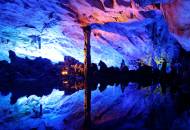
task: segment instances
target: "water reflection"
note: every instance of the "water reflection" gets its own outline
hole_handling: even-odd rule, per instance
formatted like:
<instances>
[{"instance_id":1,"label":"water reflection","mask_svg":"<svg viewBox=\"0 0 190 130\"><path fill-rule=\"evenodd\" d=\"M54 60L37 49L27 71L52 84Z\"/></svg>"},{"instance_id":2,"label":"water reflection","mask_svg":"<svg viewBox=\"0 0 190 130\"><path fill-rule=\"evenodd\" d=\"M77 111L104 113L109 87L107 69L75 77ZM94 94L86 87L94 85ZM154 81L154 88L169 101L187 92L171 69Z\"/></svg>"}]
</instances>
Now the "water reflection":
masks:
<instances>
[{"instance_id":1,"label":"water reflection","mask_svg":"<svg viewBox=\"0 0 190 130\"><path fill-rule=\"evenodd\" d=\"M85 80L84 83L85 93L84 97L85 95L84 100L84 111L85 115L84 120L85 118L84 125L84 129L86 130L90 130L91 128L91 92L90 81L89 80Z\"/></svg>"},{"instance_id":2,"label":"water reflection","mask_svg":"<svg viewBox=\"0 0 190 130\"><path fill-rule=\"evenodd\" d=\"M11 102L12 104L16 102L18 98L25 96L35 95L40 97L44 95L47 95L51 93L53 89L57 89L65 92L65 95L69 95L73 93L82 89L86 88L85 85L89 85L91 91L96 90L98 89L101 93L102 92L106 89L107 86L119 86L121 87L121 91L124 92L124 89L128 86L129 82L139 83L138 84L138 88L140 89L145 87L158 85L161 87L162 93L166 93L167 88L168 89L173 93L175 93L178 89L179 85L178 87L175 83L175 79L172 83L166 81L156 82L151 81L153 80L143 82L139 82L132 80L133 81L127 80L128 79L117 81L119 80L107 80L103 78L99 79L90 79L87 84L87 81L79 80L78 81L68 80L56 81L48 80L46 79L45 81L41 80L18 80L14 82L15 83L1 85L0 90L0 92L4 95L6 95L11 92L12 93Z\"/></svg>"},{"instance_id":3,"label":"water reflection","mask_svg":"<svg viewBox=\"0 0 190 130\"><path fill-rule=\"evenodd\" d=\"M143 110L148 110L149 114L145 124L147 128L155 129L155 122L160 118L164 119L165 110L170 111L175 114L170 117L167 121L161 123L167 126L164 127L170 128L170 122L173 122L173 116L177 117L182 115L181 114L190 109L190 92L187 87L181 87L181 88L173 86L169 83L164 83L159 82L154 84L150 83L147 86L141 83L128 81L124 82L99 82L92 80L86 84L91 86L91 91L86 89L85 92L85 99L86 105L84 110L88 113L86 116L85 124L85 128L89 128L91 124L92 128L90 129L117 129L119 125L118 124L120 121L122 125L126 122L124 121L129 122L133 119L132 115L135 116L134 112L138 113L138 109L141 109L141 104L143 108L144 106ZM18 89L11 90L9 87L10 92L12 92L14 97L18 98L23 96L32 94L39 95L43 95L46 90L46 94L50 93L54 87L48 88L39 88L43 86L37 86L35 90L33 85L32 82L28 83L28 88L30 87L32 89L24 89L25 87L20 86L19 92ZM84 82L80 82L73 85L76 87L70 86L73 89L69 89L69 83L67 89L62 86L62 90L66 91L71 94L79 90L84 88ZM134 102L139 103L137 108L132 108L133 114L129 110L123 111L122 106L126 105L128 100L132 100L131 101L128 103L133 104L132 99ZM149 100L144 104L140 101L136 101L141 94L140 91L142 92L145 90L149 90L149 96L147 92L147 97L141 96L142 100ZM95 98L97 92L101 92L103 96L96 99ZM162 105L159 101L153 98L158 98L162 99L162 95L163 97ZM101 100L101 104L95 106L95 102L99 102L97 100ZM17 82L17 85L27 85L23 81L23 84ZM135 120L141 120L142 117L137 116ZM108 123L99 125L100 120L102 122L106 122ZM152 99L154 106L149 106ZM92 111L90 114L90 105L92 105ZM110 116L109 111L115 111ZM125 96L119 97L122 92ZM112 90L107 86L112 86ZM132 98L127 94L133 95ZM133 88L134 91L128 91ZM115 120L107 120L112 118ZM16 95L18 96L14 96L14 92ZM168 107L169 104L172 107ZM114 119L115 115L117 119ZM124 104L122 105L120 103L121 102ZM90 94L92 90L92 95ZM93 115L96 113L98 115ZM145 116L144 114L140 116ZM118 118L117 116L122 116ZM161 95L158 95L159 92ZM115 91L113 91L115 87ZM113 109L117 108L117 110ZM96 112L95 109L96 106Z\"/></svg>"}]
</instances>

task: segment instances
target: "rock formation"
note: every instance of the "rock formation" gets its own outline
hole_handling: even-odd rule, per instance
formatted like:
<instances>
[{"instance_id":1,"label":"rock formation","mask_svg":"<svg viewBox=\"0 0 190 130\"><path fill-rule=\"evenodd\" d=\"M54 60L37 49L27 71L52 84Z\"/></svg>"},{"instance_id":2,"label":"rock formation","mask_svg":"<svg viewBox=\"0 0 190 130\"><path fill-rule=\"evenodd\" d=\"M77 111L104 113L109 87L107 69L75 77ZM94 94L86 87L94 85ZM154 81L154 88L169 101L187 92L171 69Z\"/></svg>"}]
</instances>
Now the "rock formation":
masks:
<instances>
[{"instance_id":1,"label":"rock formation","mask_svg":"<svg viewBox=\"0 0 190 130\"><path fill-rule=\"evenodd\" d=\"M163 1L135 0L132 7L130 1L126 0L65 0L54 0L56 1L48 0L45 1L41 0L34 0L30 1L24 0L17 0L13 1L0 1L0 13L1 11L0 20L0 45L1 49L0 54L0 60L8 60L8 50L12 50L16 52L18 56L23 57L27 56L31 58L40 56L49 59L54 62L64 61L64 56L71 56L82 62L84 61L83 57L84 35L81 26L92 25L91 42L91 48L92 62L97 63L102 59L108 66L119 66L123 59L130 69L135 69L134 61L138 59L149 65L153 65L153 63L160 64L160 59L164 58L169 62L178 57L180 50L176 39L170 33L166 22L161 11L153 6L151 5L160 3L164 4L173 1L165 0ZM167 4L162 6L171 31L172 26L174 26L173 21L167 14L169 9ZM184 28L188 28L187 21L184 26L182 22L179 26ZM177 36L182 34L178 26ZM184 48L187 48L187 44L184 44L177 40L182 44ZM188 35L188 31L183 34L187 37Z\"/></svg>"},{"instance_id":2,"label":"rock formation","mask_svg":"<svg viewBox=\"0 0 190 130\"><path fill-rule=\"evenodd\" d=\"M162 5L162 9L164 13L164 15L168 23L170 30L180 43L185 50L190 51L190 13L189 15L190 9L190 1L186 0L173 0L175 1L165 4Z\"/></svg>"}]
</instances>

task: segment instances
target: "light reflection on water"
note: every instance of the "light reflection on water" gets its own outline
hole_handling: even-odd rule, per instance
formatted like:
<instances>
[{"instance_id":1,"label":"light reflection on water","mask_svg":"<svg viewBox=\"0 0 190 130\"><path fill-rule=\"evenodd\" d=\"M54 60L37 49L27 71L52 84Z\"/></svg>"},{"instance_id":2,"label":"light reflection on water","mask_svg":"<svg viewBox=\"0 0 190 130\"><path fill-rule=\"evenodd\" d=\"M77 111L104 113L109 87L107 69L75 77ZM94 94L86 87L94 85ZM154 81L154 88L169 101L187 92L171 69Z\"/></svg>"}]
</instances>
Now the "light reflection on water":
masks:
<instances>
[{"instance_id":1,"label":"light reflection on water","mask_svg":"<svg viewBox=\"0 0 190 130\"><path fill-rule=\"evenodd\" d=\"M129 82L127 86L119 84L117 85L115 84L111 86L109 85L102 89L100 84L92 91L91 96L91 111L92 129L120 129L124 128L133 129L162 129L164 128L166 129L180 127L182 126L178 123L185 119L190 119L186 115L189 109L189 94L178 91L173 91L171 87L167 88L163 91L163 88L161 84L157 84L145 87L143 87L136 83ZM73 127L71 122L75 122L78 126L72 129L79 129L83 127L84 111L83 105L84 101L84 91L82 90L76 91L69 95L65 95L64 91L56 90L55 89L47 96L37 96L33 95L28 97L23 97L22 92L18 93L22 95L22 98L18 96L19 98L16 104L11 106L9 103L12 95L4 96L1 95L0 107L2 108L0 113L1 117L5 116L2 111L9 111L9 108L12 109L13 116L18 115L14 113L23 113L22 108L27 114L17 118L23 119L25 115L26 116L33 114L33 109L39 110L39 105L38 100L43 106L43 115L40 119L46 122L48 125L52 126L57 125L50 123L55 119L61 122L64 120L64 126L57 126L62 128ZM0 129L2 124L6 118L1 118L0 121ZM184 125L186 129L186 127L190 125L187 123ZM12 121L8 121L8 124L14 122ZM20 110L15 109L16 105ZM55 118L50 118L49 116L53 117ZM15 127L19 127L17 124Z\"/></svg>"}]
</instances>

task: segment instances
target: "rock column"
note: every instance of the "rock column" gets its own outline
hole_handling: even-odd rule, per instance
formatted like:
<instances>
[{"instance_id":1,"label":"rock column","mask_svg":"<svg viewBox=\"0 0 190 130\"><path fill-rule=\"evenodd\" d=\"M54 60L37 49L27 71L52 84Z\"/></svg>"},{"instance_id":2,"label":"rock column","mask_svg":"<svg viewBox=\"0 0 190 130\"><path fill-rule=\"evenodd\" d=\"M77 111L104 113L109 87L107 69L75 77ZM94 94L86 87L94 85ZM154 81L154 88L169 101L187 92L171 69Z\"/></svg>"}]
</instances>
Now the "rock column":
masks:
<instances>
[{"instance_id":1,"label":"rock column","mask_svg":"<svg viewBox=\"0 0 190 130\"><path fill-rule=\"evenodd\" d=\"M91 60L90 49L90 43L91 27L89 26L85 26L87 27L83 27L84 37L84 78L85 76L84 83L85 95L84 100L84 104L85 120L85 130L90 129L91 123L91 88L89 82Z\"/></svg>"}]
</instances>

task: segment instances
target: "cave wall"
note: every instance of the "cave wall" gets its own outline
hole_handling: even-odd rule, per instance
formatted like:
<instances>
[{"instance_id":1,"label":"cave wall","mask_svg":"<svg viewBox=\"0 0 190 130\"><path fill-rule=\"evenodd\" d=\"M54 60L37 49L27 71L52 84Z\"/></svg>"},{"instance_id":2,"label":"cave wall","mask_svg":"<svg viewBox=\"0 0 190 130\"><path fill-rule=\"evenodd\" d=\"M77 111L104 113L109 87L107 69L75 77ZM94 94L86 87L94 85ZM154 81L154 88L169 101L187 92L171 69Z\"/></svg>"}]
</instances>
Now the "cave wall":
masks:
<instances>
[{"instance_id":1,"label":"cave wall","mask_svg":"<svg viewBox=\"0 0 190 130\"><path fill-rule=\"evenodd\" d=\"M84 38L81 26L92 25L93 29L91 35L91 40L92 62L98 63L101 59L109 66L119 66L123 58L132 69L135 66L134 61L139 59L149 65L160 64L160 59L165 58L169 62L178 57L179 51L179 47L174 37L170 33L166 22L160 10L152 8L145 8L139 7L135 8L131 8L130 1L126 0L97 0L92 2L85 0L72 0L68 1L62 0L21 0L16 0L12 1L0 1L0 13L1 11L0 20L0 45L1 49L0 54L0 60L8 60L8 50L13 50L21 57L27 57L32 58L40 56L51 60L55 62L63 61L65 56L69 55L83 62L83 54Z\"/></svg>"},{"instance_id":2,"label":"cave wall","mask_svg":"<svg viewBox=\"0 0 190 130\"><path fill-rule=\"evenodd\" d=\"M162 10L169 26L169 28L170 30L180 43L183 47L184 48L188 51L190 51L190 12L190 1L186 0L173 0L175 1L166 4L162 4Z\"/></svg>"}]
</instances>

